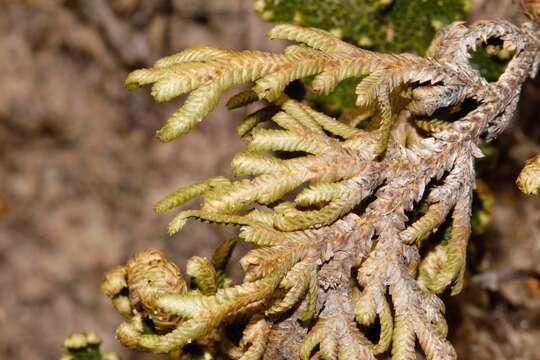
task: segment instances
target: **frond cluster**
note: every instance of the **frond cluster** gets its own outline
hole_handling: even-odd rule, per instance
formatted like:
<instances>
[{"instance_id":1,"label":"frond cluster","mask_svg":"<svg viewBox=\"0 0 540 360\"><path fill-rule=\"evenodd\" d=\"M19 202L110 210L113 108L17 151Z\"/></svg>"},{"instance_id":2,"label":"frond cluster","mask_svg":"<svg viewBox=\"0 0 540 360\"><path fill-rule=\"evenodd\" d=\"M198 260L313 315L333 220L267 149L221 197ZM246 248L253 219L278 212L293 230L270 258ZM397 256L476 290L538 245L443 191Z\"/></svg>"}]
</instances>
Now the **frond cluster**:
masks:
<instances>
[{"instance_id":1,"label":"frond cluster","mask_svg":"<svg viewBox=\"0 0 540 360\"><path fill-rule=\"evenodd\" d=\"M106 274L102 288L126 320L117 329L118 339L129 348L160 353L191 351L197 346L209 354L217 350L226 357L241 359L280 358L373 359L390 355L394 359L416 359L416 341L428 359L456 359L455 351L446 338L448 328L444 316L444 305L437 295L448 289L455 295L464 287L467 242L471 233L472 201L476 182L474 160L484 155L478 146L483 138L493 139L506 127L514 112L524 80L536 74L539 60L538 29L532 22L519 27L506 22L485 22L468 27L459 22L443 29L435 39L427 57L381 54L353 47L326 31L283 24L272 29L269 37L297 41L281 54L196 47L159 60L152 68L133 71L125 82L130 89L151 84L153 97L162 102L189 92L188 98L157 133L161 141L169 141L191 130L216 105L223 92L240 83L253 82L255 86L229 99L228 106L233 108L264 99L269 103L240 121L237 132L247 141L247 149L232 160L233 179L214 177L178 189L159 202L154 209L159 213L172 210L197 197L201 200L199 208L180 210L169 224L169 234L178 233L189 219L240 226L239 238L253 247L240 261L246 277L235 286L224 271L236 240L225 240L210 260L195 256L187 262L187 283L177 267L156 250L146 250ZM325 95L345 78L364 76L356 90L358 107L345 122L316 111L284 94L288 83L311 75L313 90ZM514 55L497 82L489 83L469 64L469 52L492 38L500 39L504 48L512 49ZM435 111L447 108L461 110L459 118L444 122L435 118ZM225 329L232 324L244 324L241 340L234 342ZM526 187L536 184L534 175L524 175ZM465 113L466 100L476 100L476 107ZM420 251L430 239L433 243L422 257ZM376 341L365 334L379 328ZM525 172L536 174L531 164Z\"/></svg>"}]
</instances>

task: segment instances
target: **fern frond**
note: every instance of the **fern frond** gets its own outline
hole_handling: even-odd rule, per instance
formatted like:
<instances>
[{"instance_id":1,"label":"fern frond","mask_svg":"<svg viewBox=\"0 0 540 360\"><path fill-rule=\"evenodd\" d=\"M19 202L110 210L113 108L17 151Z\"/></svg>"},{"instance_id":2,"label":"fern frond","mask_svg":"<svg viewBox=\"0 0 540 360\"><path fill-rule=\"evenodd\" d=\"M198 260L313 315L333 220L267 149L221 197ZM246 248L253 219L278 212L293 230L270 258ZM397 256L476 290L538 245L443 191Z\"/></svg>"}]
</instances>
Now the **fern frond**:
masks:
<instances>
[{"instance_id":1,"label":"fern frond","mask_svg":"<svg viewBox=\"0 0 540 360\"><path fill-rule=\"evenodd\" d=\"M230 183L229 179L222 177L213 177L193 184L189 186L180 188L159 201L154 207L154 211L159 214L179 206L192 199L198 196L212 188L215 187L223 186Z\"/></svg>"},{"instance_id":2,"label":"fern frond","mask_svg":"<svg viewBox=\"0 0 540 360\"><path fill-rule=\"evenodd\" d=\"M286 294L283 298L269 306L270 307L266 310L266 314L273 315L287 311L301 301L309 288L310 280L310 275L315 271L316 265L314 261L307 259L296 264L289 272L281 282L280 287L288 290Z\"/></svg>"},{"instance_id":3,"label":"fern frond","mask_svg":"<svg viewBox=\"0 0 540 360\"><path fill-rule=\"evenodd\" d=\"M268 121L279 111L279 108L274 106L267 106L252 113L245 117L240 123L237 127L237 132L239 136L243 137L247 134L256 126L260 123Z\"/></svg>"},{"instance_id":4,"label":"fern frond","mask_svg":"<svg viewBox=\"0 0 540 360\"><path fill-rule=\"evenodd\" d=\"M250 104L259 100L259 95L258 97L257 93L250 89L247 89L237 94L232 97L227 101L226 105L228 109L235 109Z\"/></svg>"},{"instance_id":5,"label":"fern frond","mask_svg":"<svg viewBox=\"0 0 540 360\"><path fill-rule=\"evenodd\" d=\"M226 276L226 268L231 256L234 249L237 243L236 239L227 238L222 241L215 250L212 256L210 261L215 270L216 274L216 284L218 288L222 288L228 286L232 281Z\"/></svg>"},{"instance_id":6,"label":"fern frond","mask_svg":"<svg viewBox=\"0 0 540 360\"><path fill-rule=\"evenodd\" d=\"M448 330L442 301L436 296L450 286L455 295L464 285L467 243L471 232L472 197L475 184L474 159L483 156L479 146L483 137L492 138L505 128L514 113L523 82L537 71L540 62L538 32L535 24L526 24L519 28L506 22L488 22L468 27L458 22L443 29L434 42L428 59L412 55L386 55L359 49L322 30L280 24L269 36L303 43L289 46L282 55L255 51L235 51L198 47L158 61L153 68L138 70L128 76L127 87L153 86L152 94L159 102L190 92L183 106L174 113L157 135L166 142L188 131L215 107L223 92L236 85L252 81L256 86L233 97L227 105L232 108L264 98L274 103L246 117L236 129L247 142L248 151L235 156L232 166L235 179L213 178L177 190L156 204L157 213L172 209L200 195L201 207L182 211L169 224L169 233L178 232L190 217L207 222L240 225L240 239L253 246L239 261L246 277L236 286L225 276L225 266L235 242L231 240L221 244L211 261L195 256L188 261L188 274L194 278L189 290L177 267L153 249L137 255L105 276L102 288L120 314L128 319L117 328L117 337L126 347L160 353L177 352L191 342L204 343L210 336L225 340L222 326L247 322L240 345L230 344L239 359L273 358L372 359L391 348L392 359L416 359L416 340L427 359L456 359L456 353L446 338ZM351 121L340 122L282 94L289 83L309 75L314 76L313 85L317 92L326 93L347 77L364 76L357 89L359 107L352 112ZM506 69L496 82L488 83L468 62L470 51L487 38L496 38L514 51ZM446 107L459 108L469 99L477 100L473 110L449 123L425 118ZM537 192L538 157L528 163L517 183L527 192ZM360 326L380 325L379 341L372 343L362 333ZM422 245L430 239L440 241L423 252ZM369 118L364 130L355 127Z\"/></svg>"},{"instance_id":7,"label":"fern frond","mask_svg":"<svg viewBox=\"0 0 540 360\"><path fill-rule=\"evenodd\" d=\"M194 218L203 221L220 224L226 224L243 225L247 224L251 221L244 216L232 215L219 214L197 210L185 210L176 215L170 223L169 222L168 231L169 235L173 235L180 231L187 222L188 218Z\"/></svg>"},{"instance_id":8,"label":"fern frond","mask_svg":"<svg viewBox=\"0 0 540 360\"><path fill-rule=\"evenodd\" d=\"M199 61L203 61L210 60L218 58L225 58L230 55L230 51L225 49L214 48L206 46L196 46L191 48L190 48L173 55L167 56L160 59L155 62L154 67L159 68L165 68L177 64L187 62Z\"/></svg>"},{"instance_id":9,"label":"fern frond","mask_svg":"<svg viewBox=\"0 0 540 360\"><path fill-rule=\"evenodd\" d=\"M346 185L339 183L318 183L305 188L298 194L294 201L297 206L302 206L304 207L312 205L316 205L326 203L339 198L343 197L347 190Z\"/></svg>"},{"instance_id":10,"label":"fern frond","mask_svg":"<svg viewBox=\"0 0 540 360\"><path fill-rule=\"evenodd\" d=\"M310 329L303 341L300 350L300 358L303 360L309 360L311 356L312 352L322 341L325 334L322 322L318 322L314 327Z\"/></svg>"},{"instance_id":11,"label":"fern frond","mask_svg":"<svg viewBox=\"0 0 540 360\"><path fill-rule=\"evenodd\" d=\"M255 82L255 86L250 90L245 90L229 100L228 107L233 108L250 103L260 98L279 102L284 89L290 82L312 75L317 75L314 84L314 90L323 93L330 91L341 81L349 77L363 75L379 71L398 59L359 49L340 40L330 33L316 29L306 29L286 24L275 27L270 33L270 37L304 42L308 46L291 46L282 55L252 51L244 51L240 52L202 47L190 49L157 62L153 68L138 70L131 73L126 81L127 88L136 88L146 85L152 85L152 94L157 101L168 101L184 93L191 92L183 106L170 116L164 127L157 132L158 138L166 142L188 132L214 108L223 92L233 86L248 82ZM330 122L322 117L322 122L344 136L351 137L356 133L345 126ZM239 131L243 135L256 124L262 114L258 113L244 121ZM287 111L287 104L282 107Z\"/></svg>"},{"instance_id":12,"label":"fern frond","mask_svg":"<svg viewBox=\"0 0 540 360\"><path fill-rule=\"evenodd\" d=\"M186 265L186 271L187 275L193 277L193 281L197 289L199 289L203 295L212 295L216 293L217 289L217 276L216 271L214 267L211 262L204 258L197 256L189 258Z\"/></svg>"},{"instance_id":13,"label":"fern frond","mask_svg":"<svg viewBox=\"0 0 540 360\"><path fill-rule=\"evenodd\" d=\"M244 330L240 344L244 351L243 355L240 358L240 360L257 360L262 358L268 342L271 328L271 324L260 316L254 316Z\"/></svg>"},{"instance_id":14,"label":"fern frond","mask_svg":"<svg viewBox=\"0 0 540 360\"><path fill-rule=\"evenodd\" d=\"M466 257L467 244L471 232L470 217L471 217L470 208L465 204L459 204L463 206L457 206L453 215L454 219L452 226L451 235L447 247L447 261L441 270L443 270L436 277L432 279L432 284L430 287L434 293L439 293L447 286L452 284L452 294L458 294L461 290L463 286L463 280ZM470 202L472 200L462 200Z\"/></svg>"},{"instance_id":15,"label":"fern frond","mask_svg":"<svg viewBox=\"0 0 540 360\"><path fill-rule=\"evenodd\" d=\"M276 25L268 34L269 39L277 39L294 41L306 44L310 47L326 52L350 52L356 54L364 51L345 42L340 40L334 35L329 32L315 28L305 28L289 24Z\"/></svg>"}]
</instances>

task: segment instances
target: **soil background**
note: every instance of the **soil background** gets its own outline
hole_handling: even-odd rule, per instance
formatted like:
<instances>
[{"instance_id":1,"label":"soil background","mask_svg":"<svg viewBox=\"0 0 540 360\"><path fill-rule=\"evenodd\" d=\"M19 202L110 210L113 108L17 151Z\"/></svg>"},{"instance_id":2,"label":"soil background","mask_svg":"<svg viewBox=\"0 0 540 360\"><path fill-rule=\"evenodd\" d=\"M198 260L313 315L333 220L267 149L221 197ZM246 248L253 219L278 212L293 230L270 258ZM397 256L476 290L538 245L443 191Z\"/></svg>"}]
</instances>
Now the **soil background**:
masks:
<instances>
[{"instance_id":1,"label":"soil background","mask_svg":"<svg viewBox=\"0 0 540 360\"><path fill-rule=\"evenodd\" d=\"M98 288L103 272L143 248L156 247L164 249L168 257L184 268L186 259L195 254L209 256L216 241L233 233L233 229L191 224L176 238L166 236L166 225L171 215L156 216L151 209L156 200L176 188L212 175L230 175L229 160L243 145L233 129L245 110L227 111L222 104L190 134L170 144L160 144L152 135L179 103L155 104L146 90L130 93L122 86L128 71L152 64L156 59L193 45L203 44L235 49L279 50L283 44L266 40L265 33L270 27L254 14L251 0L0 0L0 359L55 359L61 354L63 339L74 331L95 331L104 339L103 350L116 350L126 359L156 358L124 351L114 339L114 330L120 319ZM519 115L513 125L497 143L499 151L498 161L484 176L496 196L491 225L484 235L474 238L470 257L471 271L469 285L461 296L447 300L451 340L457 346L461 359L540 359L540 283L532 274L540 272L540 200L523 196L515 189L514 180L525 159L539 152L540 129L537 120L540 97L540 81L527 83ZM473 1L471 19L515 19L519 18L518 6L509 0ZM239 268L232 268L233 275L240 276Z\"/></svg>"}]
</instances>

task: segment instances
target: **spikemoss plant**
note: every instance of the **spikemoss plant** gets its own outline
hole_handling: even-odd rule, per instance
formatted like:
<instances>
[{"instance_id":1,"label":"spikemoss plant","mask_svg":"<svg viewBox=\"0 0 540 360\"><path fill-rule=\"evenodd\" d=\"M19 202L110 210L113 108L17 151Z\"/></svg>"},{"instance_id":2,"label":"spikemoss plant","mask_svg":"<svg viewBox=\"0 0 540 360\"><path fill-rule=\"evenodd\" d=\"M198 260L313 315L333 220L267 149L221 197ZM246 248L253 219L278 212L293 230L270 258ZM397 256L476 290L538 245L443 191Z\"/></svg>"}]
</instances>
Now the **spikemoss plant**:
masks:
<instances>
[{"instance_id":1,"label":"spikemoss plant","mask_svg":"<svg viewBox=\"0 0 540 360\"><path fill-rule=\"evenodd\" d=\"M374 359L379 358L416 359L416 342L427 359L456 359L456 353L446 338L448 330L444 315L444 305L437 295L446 291L458 295L465 283L467 241L471 233L471 215L475 183L475 159L484 156L479 144L494 139L505 129L517 107L523 82L536 74L540 59L539 26L531 21L518 26L503 21L472 24L455 23L441 29L429 47L426 58L410 54L390 55L360 49L323 30L282 24L272 30L269 37L297 42L278 54L255 51L235 51L205 47L192 48L157 61L153 67L132 72L125 83L131 89L149 85L156 100L166 101L189 92L184 105L173 114L156 136L166 143L190 131L216 106L223 92L240 83L254 82L254 86L228 100L231 108L262 100L268 103L241 121L237 130L247 143L247 150L238 154L231 163L235 178L213 177L178 189L156 204L157 213L171 210L198 196L202 201L198 208L179 211L168 226L170 235L178 233L189 219L239 226L239 238L253 246L240 262L246 276L239 285L226 278L225 266L237 240L224 240L211 259L192 257L187 264L188 283L179 269L156 250L146 250L107 273L101 287L125 320L117 329L118 340L128 348L177 356L220 356L237 359ZM341 122L283 94L288 83L311 75L313 92L328 94L345 78L363 76L356 89L357 109ZM503 49L513 54L501 77L490 83L470 63L470 52L495 38ZM538 189L538 158L527 164L518 184L531 194ZM533 14L536 1L526 2Z\"/></svg>"}]
</instances>

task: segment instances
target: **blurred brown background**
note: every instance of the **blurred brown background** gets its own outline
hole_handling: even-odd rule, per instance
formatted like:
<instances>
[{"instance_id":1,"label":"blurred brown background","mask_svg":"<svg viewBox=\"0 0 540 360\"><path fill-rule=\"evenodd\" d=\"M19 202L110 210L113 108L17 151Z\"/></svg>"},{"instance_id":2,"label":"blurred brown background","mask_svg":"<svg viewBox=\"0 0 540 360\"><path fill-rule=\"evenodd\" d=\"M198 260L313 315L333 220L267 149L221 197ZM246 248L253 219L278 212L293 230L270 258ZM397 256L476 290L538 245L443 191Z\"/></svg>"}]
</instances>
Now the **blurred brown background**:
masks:
<instances>
[{"instance_id":1,"label":"blurred brown background","mask_svg":"<svg viewBox=\"0 0 540 360\"><path fill-rule=\"evenodd\" d=\"M183 267L185 259L195 254L210 255L212 245L233 230L193 224L171 240L165 230L169 215L155 216L151 208L156 200L177 187L215 174L229 174L228 161L243 145L235 135L235 121L244 111L227 112L222 105L188 136L170 144L159 144L152 134L179 103L157 105L145 90L129 94L122 85L129 70L151 64L158 58L198 43L236 49L278 50L282 44L268 42L263 35L269 27L252 12L252 0L0 0L0 359L54 359L61 355L63 338L75 331L96 331L104 340L103 349L120 351L128 359L142 359L148 356L124 352L112 337L119 318L98 288L102 273L139 250L152 246L163 248L170 257ZM536 121L540 89L538 82L526 86L526 94L517 124L500 140L501 152L498 168L486 177L497 197L492 226L477 244L476 268L479 272L512 269L540 270L540 201L519 195L512 184L522 162L538 150L540 131ZM540 359L536 344L540 343L540 284L530 277L502 283L490 292L470 290L448 304L452 338L464 359ZM516 18L518 7L509 0L474 1L471 18Z\"/></svg>"}]
</instances>

